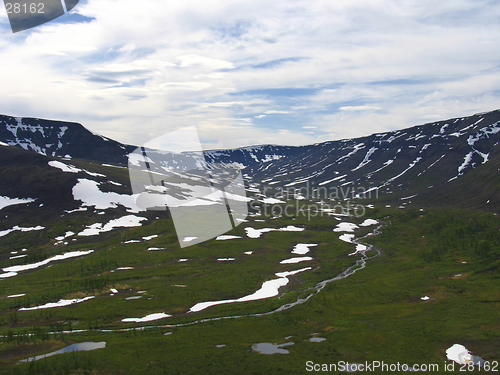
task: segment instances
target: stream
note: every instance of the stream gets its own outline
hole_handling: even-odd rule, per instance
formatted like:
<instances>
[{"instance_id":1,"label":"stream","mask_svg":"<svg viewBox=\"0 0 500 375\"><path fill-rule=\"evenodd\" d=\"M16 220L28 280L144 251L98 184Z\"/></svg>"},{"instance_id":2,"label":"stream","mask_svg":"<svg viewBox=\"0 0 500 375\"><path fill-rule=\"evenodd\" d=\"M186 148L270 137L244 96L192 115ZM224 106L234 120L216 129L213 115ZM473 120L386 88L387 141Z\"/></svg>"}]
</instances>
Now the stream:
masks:
<instances>
[{"instance_id":1,"label":"stream","mask_svg":"<svg viewBox=\"0 0 500 375\"><path fill-rule=\"evenodd\" d=\"M143 326L128 328L106 329L92 329L52 332L48 334L57 334L62 333L66 334L88 332L123 332L137 330L142 330L156 328L174 328L212 321L217 321L227 319L235 319L249 317L259 317L269 315L286 310L306 302L312 297L320 292L330 283L336 281L344 279L352 275L356 272L366 267L367 261L381 255L382 251L374 245L367 244L363 244L367 249L356 252L361 255L360 259L356 260L354 264L335 277L321 281L313 287L310 287L302 291L302 294L309 293L305 297L299 296L296 301L285 304L273 310L267 312L239 315L226 316L200 319L185 323ZM383 225L379 225L373 232L357 239L353 239L352 243L358 245L363 238L379 235L380 229ZM367 253L375 251L374 255L368 256Z\"/></svg>"}]
</instances>

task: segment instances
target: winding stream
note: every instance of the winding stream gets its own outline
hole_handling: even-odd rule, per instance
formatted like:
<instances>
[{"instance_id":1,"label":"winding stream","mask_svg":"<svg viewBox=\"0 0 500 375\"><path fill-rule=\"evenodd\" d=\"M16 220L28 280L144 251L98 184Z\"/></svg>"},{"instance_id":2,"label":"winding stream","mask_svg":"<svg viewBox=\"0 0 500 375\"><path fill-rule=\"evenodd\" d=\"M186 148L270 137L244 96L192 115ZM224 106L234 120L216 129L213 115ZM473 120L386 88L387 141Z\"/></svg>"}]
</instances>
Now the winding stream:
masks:
<instances>
[{"instance_id":1,"label":"winding stream","mask_svg":"<svg viewBox=\"0 0 500 375\"><path fill-rule=\"evenodd\" d=\"M151 326L141 326L129 328L107 329L91 329L66 331L52 332L48 334L56 334L63 333L65 334L87 332L123 332L135 330L142 330L156 328L174 328L212 321L217 321L227 319L235 319L249 317L258 317L265 316L289 309L293 307L304 303L325 288L329 283L347 278L356 272L366 267L367 261L381 255L381 250L373 245L359 243L364 238L380 234L380 228L384 225L379 225L373 232L357 239L351 239L353 244L367 246L364 250L356 251L362 256L354 264L335 277L321 281L313 287L310 287L302 291L302 294L309 293L305 297L299 296L296 301L285 304L273 310L266 312L241 315L237 315L217 317L200 319L185 323L169 324ZM368 256L367 253L375 251L374 255Z\"/></svg>"}]
</instances>

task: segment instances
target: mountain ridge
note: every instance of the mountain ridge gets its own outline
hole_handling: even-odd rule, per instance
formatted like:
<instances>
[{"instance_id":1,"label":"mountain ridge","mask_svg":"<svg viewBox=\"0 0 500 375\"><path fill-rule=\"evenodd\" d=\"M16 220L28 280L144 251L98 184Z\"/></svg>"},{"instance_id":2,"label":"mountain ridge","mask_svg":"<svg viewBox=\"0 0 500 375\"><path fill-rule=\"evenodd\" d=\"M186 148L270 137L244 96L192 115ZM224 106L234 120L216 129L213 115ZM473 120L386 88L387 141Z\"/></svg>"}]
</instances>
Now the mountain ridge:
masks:
<instances>
[{"instance_id":1,"label":"mountain ridge","mask_svg":"<svg viewBox=\"0 0 500 375\"><path fill-rule=\"evenodd\" d=\"M125 145L111 139L93 133L77 122L68 122L25 117L14 117L0 114L0 142L12 146L17 146L27 150L31 150L43 155L86 159L104 162L126 164L126 155L134 150L136 146Z\"/></svg>"},{"instance_id":2,"label":"mountain ridge","mask_svg":"<svg viewBox=\"0 0 500 375\"><path fill-rule=\"evenodd\" d=\"M446 201L446 192L462 191L456 202L477 200L473 194L466 193L467 188L458 188L462 183L472 184L469 180L461 178L477 168L489 170L488 185L497 186L498 170L492 167L500 159L500 109L468 116L436 121L399 130L373 134L363 137L331 141L301 146L262 145L241 147L234 149L204 151L205 159L210 163L239 165L247 182L255 191L269 187L293 190L306 188L308 195L321 189L331 189L348 186L361 191L377 191L377 199L381 202L398 203L403 197L416 196L400 204L407 205L412 201L442 203ZM0 115L0 142L33 151L53 158L62 157L126 165L128 154L136 148L90 132L80 124L30 118L23 118ZM500 205L494 197L483 201L482 208L498 210ZM481 187L483 197L495 195L488 188ZM439 200L432 199L432 193L445 198ZM466 202L463 206L471 206Z\"/></svg>"}]
</instances>

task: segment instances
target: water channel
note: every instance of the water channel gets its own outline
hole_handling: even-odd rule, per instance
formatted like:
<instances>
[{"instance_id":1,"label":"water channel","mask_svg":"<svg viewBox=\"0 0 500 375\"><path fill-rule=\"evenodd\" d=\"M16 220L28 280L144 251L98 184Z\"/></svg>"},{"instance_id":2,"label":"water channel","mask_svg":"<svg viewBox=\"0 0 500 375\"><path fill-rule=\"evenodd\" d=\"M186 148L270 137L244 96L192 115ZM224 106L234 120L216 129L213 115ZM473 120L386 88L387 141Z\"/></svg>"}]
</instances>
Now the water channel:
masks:
<instances>
[{"instance_id":1,"label":"water channel","mask_svg":"<svg viewBox=\"0 0 500 375\"><path fill-rule=\"evenodd\" d=\"M65 333L64 334L87 332L122 332L136 330L143 330L157 328L174 328L212 321L217 321L227 319L236 319L248 317L256 317L265 316L289 309L293 307L307 302L310 298L319 293L330 283L347 278L356 272L366 267L367 261L381 255L381 250L374 245L366 244L362 244L358 241L370 236L377 236L380 232L380 228L384 225L379 225L373 232L357 239L350 240L353 244L366 246L366 248L357 252L361 257L351 266L338 275L332 278L324 280L318 283L314 287L310 287L302 291L302 295L298 297L296 301L288 303L268 312L228 316L200 319L184 323L149 326L138 326L130 328L106 329L79 330L56 332L49 332L49 334ZM375 253L369 256L368 253ZM303 297L304 293L308 295Z\"/></svg>"}]
</instances>

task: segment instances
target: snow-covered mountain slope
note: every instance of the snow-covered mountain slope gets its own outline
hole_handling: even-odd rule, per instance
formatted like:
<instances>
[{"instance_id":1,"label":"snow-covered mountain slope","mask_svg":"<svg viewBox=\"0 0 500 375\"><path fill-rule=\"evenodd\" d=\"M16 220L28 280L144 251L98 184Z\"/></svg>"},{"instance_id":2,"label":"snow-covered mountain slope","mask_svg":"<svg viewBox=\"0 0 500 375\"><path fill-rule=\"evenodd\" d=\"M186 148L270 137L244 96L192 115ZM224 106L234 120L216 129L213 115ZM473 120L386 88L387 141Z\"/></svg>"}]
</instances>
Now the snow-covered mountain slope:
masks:
<instances>
[{"instance_id":1,"label":"snow-covered mountain slope","mask_svg":"<svg viewBox=\"0 0 500 375\"><path fill-rule=\"evenodd\" d=\"M293 152L277 147L276 154L289 154L273 162L256 164L245 169L245 174L251 177L253 181L290 190L307 187L309 193L315 190L324 192L337 187L353 187L359 192L365 191L382 194L391 194L398 198L417 194L426 195L432 190L442 186L450 188L464 181L462 177L471 171L496 161L500 156L500 110L496 111L431 123L397 131L377 134L361 138L328 142L295 148Z\"/></svg>"},{"instance_id":2,"label":"snow-covered mountain slope","mask_svg":"<svg viewBox=\"0 0 500 375\"><path fill-rule=\"evenodd\" d=\"M43 155L70 158L76 158L123 165L127 165L127 155L132 152L138 146L125 145L103 136L91 132L80 124L76 123L33 118L25 118L0 115L0 145L7 145L20 147L26 150L31 150ZM217 150L205 151L205 157L208 162L236 165L240 167L245 167L263 162L276 161L283 157L289 157L297 151L297 147L267 145L227 150Z\"/></svg>"},{"instance_id":3,"label":"snow-covered mountain slope","mask_svg":"<svg viewBox=\"0 0 500 375\"><path fill-rule=\"evenodd\" d=\"M251 146L237 149L204 151L205 157L209 163L237 166L243 169L245 180L252 185L254 192L262 192L267 186L289 191L300 189L304 195L312 195L314 191L319 191L324 195L339 189L354 191L367 197L407 204L412 201L421 203L430 202L434 204L467 201L466 207L473 200L482 207L500 207L500 199L492 190L498 179L498 168L494 168L500 157L500 110L431 123L391 132L375 134L360 138L327 142L298 147L271 145ZM0 144L14 145L46 155L77 158L121 165L126 165L127 155L135 149L98 135L93 134L79 124L45 120L0 116ZM467 187L473 185L472 177L464 178L473 171L473 175L482 176L487 172L487 179L471 193ZM438 197L454 196L453 199L434 199ZM124 190L128 182L122 181Z\"/></svg>"},{"instance_id":4,"label":"snow-covered mountain slope","mask_svg":"<svg viewBox=\"0 0 500 375\"><path fill-rule=\"evenodd\" d=\"M26 150L31 150L43 155L76 158L112 163L126 164L126 155L132 151L135 147L125 145L105 137L94 134L78 123L67 122L30 118L23 118L0 115L0 143L20 147Z\"/></svg>"},{"instance_id":5,"label":"snow-covered mountain slope","mask_svg":"<svg viewBox=\"0 0 500 375\"><path fill-rule=\"evenodd\" d=\"M372 199L355 202L404 207L463 207L500 212L500 110L487 113L433 123L357 139L334 141L298 147L268 145L204 152L209 163L241 166L245 177L247 197L255 201L249 216L258 215L256 207L263 204L281 204L288 198L310 198L314 203L322 200L344 204L343 199L353 197L353 192ZM23 249L29 245L42 249L55 245L54 251L69 244L80 246L122 235L128 228L155 225L170 216L170 210L154 211L139 207L131 187L128 168L122 165L126 159L126 149L135 149L92 134L77 124L72 128L65 123L10 119L7 123L4 118L0 148L0 236L8 246ZM44 258L35 251L25 258L20 258L5 247L0 261L8 265L13 261L32 263ZM289 197L276 196L281 191L287 193ZM299 194L294 196L294 189L300 189ZM57 157L68 154L73 158ZM175 236L171 229L167 235Z\"/></svg>"},{"instance_id":6,"label":"snow-covered mountain slope","mask_svg":"<svg viewBox=\"0 0 500 375\"><path fill-rule=\"evenodd\" d=\"M204 156L208 163L217 163L229 165L235 165L241 168L246 168L258 165L269 166L277 161L290 158L301 153L301 147L272 145L260 145L256 146L252 146L235 149L219 150L214 150L204 151Z\"/></svg>"},{"instance_id":7,"label":"snow-covered mountain slope","mask_svg":"<svg viewBox=\"0 0 500 375\"><path fill-rule=\"evenodd\" d=\"M168 218L169 214L168 210L149 212L145 209L137 207L135 198L132 194L127 168L120 166L104 166L100 163L77 159L70 160L42 155L16 147L0 145L0 211L0 239L8 238L14 246L21 248L27 240L32 246L37 245L44 246L53 242L55 246L70 241L74 244L86 243L100 236L108 236L121 229L146 225L156 218ZM29 240L24 239L27 234L18 237L19 232L29 232Z\"/></svg>"}]
</instances>

